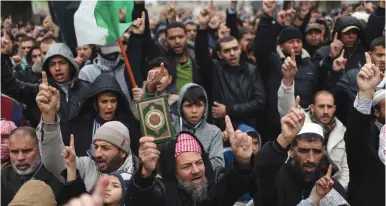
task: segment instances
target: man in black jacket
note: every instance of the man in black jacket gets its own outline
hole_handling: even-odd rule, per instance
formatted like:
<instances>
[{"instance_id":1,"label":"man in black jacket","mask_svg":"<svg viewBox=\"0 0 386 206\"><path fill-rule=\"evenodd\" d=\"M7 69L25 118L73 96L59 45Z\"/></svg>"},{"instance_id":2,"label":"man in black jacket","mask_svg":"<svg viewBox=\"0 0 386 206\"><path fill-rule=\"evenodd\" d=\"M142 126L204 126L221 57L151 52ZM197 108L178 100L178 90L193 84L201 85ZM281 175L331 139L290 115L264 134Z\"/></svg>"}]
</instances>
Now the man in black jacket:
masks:
<instances>
[{"instance_id":1,"label":"man in black jacket","mask_svg":"<svg viewBox=\"0 0 386 206\"><path fill-rule=\"evenodd\" d=\"M262 130L263 142L269 140L275 139L280 132L280 117L277 108L277 93L281 84L289 86L294 82L295 88L295 96L300 95L302 98L300 104L303 108L307 108L312 102L313 96L320 86L323 77L318 74L318 66L311 61L311 57L303 47L302 41L303 36L299 29L292 26L284 28L270 15L274 10L274 6L270 6L268 2L263 2L264 14L260 21L254 44L254 51L257 63L261 69L263 79L267 94L267 101L271 103L267 105L267 109L265 114L267 121L263 122L264 130Z\"/></svg>"},{"instance_id":2,"label":"man in black jacket","mask_svg":"<svg viewBox=\"0 0 386 206\"><path fill-rule=\"evenodd\" d=\"M42 163L39 151L38 140L34 129L30 127L20 127L12 131L10 135L8 144L10 153L10 159L12 164L2 168L1 175L1 205L8 205L20 188L24 183L31 179L41 180L50 186L56 196L56 200L59 204L63 204L67 200L61 200L59 194L62 184L53 174L48 171Z\"/></svg>"},{"instance_id":3,"label":"man in black jacket","mask_svg":"<svg viewBox=\"0 0 386 206\"><path fill-rule=\"evenodd\" d=\"M380 4L376 10L370 15L366 28L363 29L358 19L351 16L343 16L337 19L333 32L334 38L330 45L324 46L317 50L313 58L313 60L322 66L321 71L329 79L326 82L325 89L333 90L336 80L339 80L344 73L351 69L360 68L365 64L365 57L364 52L366 52L370 46L371 42L376 38L383 35L382 34L385 23L385 2L380 0ZM345 67L338 71L332 69L333 67L333 61L338 58L342 52L344 52L344 56L347 60Z\"/></svg>"},{"instance_id":4,"label":"man in black jacket","mask_svg":"<svg viewBox=\"0 0 386 206\"><path fill-rule=\"evenodd\" d=\"M66 121L75 115L79 104L82 90L90 85L88 84L90 83L77 79L78 67L69 48L64 43L58 43L51 46L47 53L43 62L42 70L44 71L48 79L48 84L57 88L60 92L60 114L62 121ZM38 108L34 100L39 90L39 85L22 82L16 79L12 73L11 68L2 62L2 92L18 101L34 108ZM33 125L37 125L40 119L40 115L33 120L34 121Z\"/></svg>"},{"instance_id":5,"label":"man in black jacket","mask_svg":"<svg viewBox=\"0 0 386 206\"><path fill-rule=\"evenodd\" d=\"M233 205L242 194L250 188L245 186L248 182L243 180L249 180L250 176L258 172L253 170L255 162L250 160L252 156L252 140L248 135L239 131L234 132L228 116L227 118L227 124L232 144L232 150L235 156L235 160L218 184L214 184L213 171L208 156L199 140L192 134L188 132L182 132L177 135L177 139L167 143L166 147L161 154L156 145L153 137L142 137L140 140L140 158L142 162L142 167L133 176L127 191L127 205L143 205L194 206ZM159 158L159 168L162 178L156 177L156 166ZM247 162L250 164L243 164Z\"/></svg>"},{"instance_id":6,"label":"man in black jacket","mask_svg":"<svg viewBox=\"0 0 386 206\"><path fill-rule=\"evenodd\" d=\"M143 80L147 75L147 62L159 56L164 57L169 63L169 67L168 69L169 73L172 77L172 82L169 87L169 89L175 89L180 90L186 83L190 83L192 82L201 85L201 79L192 46L188 44L188 36L186 28L183 23L175 22L170 22L165 30L166 38L165 36L166 45L161 45L152 39L149 24L148 15L146 10L144 4L136 2L134 8L145 12L145 18L144 23L140 25L138 29L133 30L129 40L129 46L127 52L129 55L130 62L133 68L136 79L141 77Z\"/></svg>"},{"instance_id":7,"label":"man in black jacket","mask_svg":"<svg viewBox=\"0 0 386 206\"><path fill-rule=\"evenodd\" d=\"M349 116L347 123L347 128L344 139L345 141L348 165L350 170L350 180L348 188L348 198L352 206L373 205L385 205L385 164L380 157L384 155L384 151L379 152L379 147L382 143L379 137L379 130L373 122L371 112L372 104L375 104L373 97L376 86L380 83L384 75L380 71L372 62L370 56L366 54L366 63L358 74L357 79L359 90L354 103L354 107Z\"/></svg>"},{"instance_id":8,"label":"man in black jacket","mask_svg":"<svg viewBox=\"0 0 386 206\"><path fill-rule=\"evenodd\" d=\"M196 58L197 62L200 67L201 76L203 79L203 86L207 92L209 97L209 105L211 108L210 113L214 119L215 124L221 128L219 129L224 129L224 118L227 114L231 117L233 125L237 126L242 123L249 125L256 128L256 115L263 110L266 100L265 92L259 71L255 66L246 62L241 57L241 51L240 46L236 38L229 36L224 37L218 41L217 55L220 60L214 59L209 55L208 36L207 30L210 18L209 9L204 9L200 14L199 18L200 26L196 39L195 50Z\"/></svg>"}]
</instances>

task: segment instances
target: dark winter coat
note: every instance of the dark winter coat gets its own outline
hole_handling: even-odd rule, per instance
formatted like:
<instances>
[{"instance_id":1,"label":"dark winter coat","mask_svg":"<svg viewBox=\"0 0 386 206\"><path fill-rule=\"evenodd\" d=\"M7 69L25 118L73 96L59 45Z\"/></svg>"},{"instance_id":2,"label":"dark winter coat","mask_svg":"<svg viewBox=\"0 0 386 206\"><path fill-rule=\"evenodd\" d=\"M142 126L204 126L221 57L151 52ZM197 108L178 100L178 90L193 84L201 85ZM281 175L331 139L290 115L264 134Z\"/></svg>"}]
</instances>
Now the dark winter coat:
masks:
<instances>
[{"instance_id":1,"label":"dark winter coat","mask_svg":"<svg viewBox=\"0 0 386 206\"><path fill-rule=\"evenodd\" d=\"M236 127L242 123L247 124L253 127L256 127L256 115L264 109L266 101L266 95L260 73L257 67L244 61L240 60L240 66L236 67L232 67L223 60L217 60L212 58L209 53L208 36L208 32L205 30L199 30L196 37L195 51L197 63L199 64L200 68L206 68L200 70L203 80L203 86L207 92L209 104L209 114L211 114L211 107L213 106L213 102L216 101L226 106L226 114L230 116L232 122ZM223 119L220 119L213 122L222 129L225 128Z\"/></svg>"},{"instance_id":2,"label":"dark winter coat","mask_svg":"<svg viewBox=\"0 0 386 206\"><path fill-rule=\"evenodd\" d=\"M326 171L320 171L313 181L307 183L302 180L299 176L295 174L293 166L290 160L286 163L289 148L282 148L280 144L276 141L266 143L256 155L256 164L260 174L261 186L263 188L262 193L262 205L277 206L295 206L303 199L307 199L311 193L311 191L314 186L316 181L325 174ZM343 197L345 197L345 191L338 181L334 180L335 183L333 188Z\"/></svg>"},{"instance_id":3,"label":"dark winter coat","mask_svg":"<svg viewBox=\"0 0 386 206\"><path fill-rule=\"evenodd\" d=\"M358 35L358 39L355 46L354 50L350 53L346 51L345 54L345 58L347 58L347 62L343 71L337 72L333 71L332 67L333 63L333 59L329 55L330 51L330 47L329 45L322 47L317 51L313 57L313 60L318 63L321 67L321 72L326 78L324 88L332 91L337 81L342 77L343 73L351 69L360 68L365 65L365 53L369 48L372 41L376 38L382 35L385 23L385 9L378 7L371 15L367 23L367 27L363 29L361 24L357 18L350 16L343 16L338 19L334 27L333 34L338 33L338 39L341 34L342 29L348 26L357 26L360 30Z\"/></svg>"},{"instance_id":4,"label":"dark winter coat","mask_svg":"<svg viewBox=\"0 0 386 206\"><path fill-rule=\"evenodd\" d=\"M282 28L280 24L273 18L265 14L260 21L256 35L254 45L254 52L258 66L261 70L263 80L267 95L267 101L268 103L265 111L265 118L267 121L263 122L265 128L260 130L263 134L261 135L269 140L275 139L280 132L280 118L277 107L278 97L277 93L283 78L282 69L282 65L287 55L283 53L277 44L276 40ZM312 102L313 96L320 88L320 86L324 80L319 71L318 65L312 62L307 51L303 49L302 54L296 57L298 71L295 76L295 96L299 95L301 98L300 104L303 108L307 108Z\"/></svg>"},{"instance_id":5,"label":"dark winter coat","mask_svg":"<svg viewBox=\"0 0 386 206\"><path fill-rule=\"evenodd\" d=\"M234 161L234 163L227 171L220 182L216 186L214 183L213 171L207 153L203 152L202 156L205 167L205 175L208 181L208 196L206 200L199 204L194 202L188 193L179 187L176 177L176 173L175 156L174 157L176 140L173 140L167 144L165 149L161 154L159 163L159 167L162 179L155 177L156 173L154 170L152 176L145 178L141 178L141 170L137 170L132 179L129 185L126 199L127 201L127 205L141 205L148 206L152 205L165 206L191 206L195 205L200 206L212 206L219 205L224 206L229 205L233 205L237 200L241 196L247 191L252 189L245 185L250 185L250 180L255 173L253 161L251 165L247 166L249 168L243 168ZM197 140L201 147L202 151L205 151L198 139Z\"/></svg>"},{"instance_id":6,"label":"dark winter coat","mask_svg":"<svg viewBox=\"0 0 386 206\"><path fill-rule=\"evenodd\" d=\"M69 145L70 135L73 133L76 147L75 149L77 156L87 156L87 151L92 146L94 119L101 125L106 122L102 118L98 117L97 113L95 110L94 106L98 95L105 92L112 92L118 95L118 101L114 120L122 122L129 130L131 139L130 146L133 153L137 155L139 147L139 139L141 136L140 126L138 122L131 111L127 100L114 76L107 74L101 74L83 94L83 98L81 102L80 109L76 117L64 124L62 131L63 141L65 145Z\"/></svg>"},{"instance_id":7,"label":"dark winter coat","mask_svg":"<svg viewBox=\"0 0 386 206\"><path fill-rule=\"evenodd\" d=\"M347 160L350 171L350 181L348 187L348 200L352 206L377 205L385 205L385 166L378 156L379 138L379 131L374 124L372 120L372 115L364 115L352 107L347 123L347 129L344 137L346 148Z\"/></svg>"},{"instance_id":8,"label":"dark winter coat","mask_svg":"<svg viewBox=\"0 0 386 206\"><path fill-rule=\"evenodd\" d=\"M41 164L41 167L37 170L36 174L26 175L28 176L22 176L16 173L11 165L2 168L1 175L1 205L8 205L21 187L26 182L32 178L43 181L50 186L55 195L55 198L59 206L66 203L68 199L61 193L61 188L62 184L52 173L47 170L43 164Z\"/></svg>"}]
</instances>

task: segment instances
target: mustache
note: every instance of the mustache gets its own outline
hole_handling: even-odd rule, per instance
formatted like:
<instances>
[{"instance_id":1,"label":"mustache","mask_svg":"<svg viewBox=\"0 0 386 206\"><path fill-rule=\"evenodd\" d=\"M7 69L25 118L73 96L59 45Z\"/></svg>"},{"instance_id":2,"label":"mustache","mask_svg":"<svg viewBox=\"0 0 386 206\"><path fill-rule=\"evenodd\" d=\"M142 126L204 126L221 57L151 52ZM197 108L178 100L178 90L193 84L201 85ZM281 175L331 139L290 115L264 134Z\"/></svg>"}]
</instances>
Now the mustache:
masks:
<instances>
[{"instance_id":1,"label":"mustache","mask_svg":"<svg viewBox=\"0 0 386 206\"><path fill-rule=\"evenodd\" d=\"M307 163L303 164L303 167L316 167L316 164L312 163Z\"/></svg>"},{"instance_id":2,"label":"mustache","mask_svg":"<svg viewBox=\"0 0 386 206\"><path fill-rule=\"evenodd\" d=\"M31 164L25 161L21 162L19 162L15 164L15 166L19 166L26 165L31 166Z\"/></svg>"}]
</instances>

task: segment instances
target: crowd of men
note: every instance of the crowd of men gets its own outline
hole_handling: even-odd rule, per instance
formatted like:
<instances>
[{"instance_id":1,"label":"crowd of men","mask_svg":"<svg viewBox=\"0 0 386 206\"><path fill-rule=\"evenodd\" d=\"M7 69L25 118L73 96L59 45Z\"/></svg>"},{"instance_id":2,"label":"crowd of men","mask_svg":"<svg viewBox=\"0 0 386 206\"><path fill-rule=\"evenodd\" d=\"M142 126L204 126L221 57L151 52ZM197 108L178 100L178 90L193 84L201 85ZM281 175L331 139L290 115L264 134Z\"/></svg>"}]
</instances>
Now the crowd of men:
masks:
<instances>
[{"instance_id":1,"label":"crowd of men","mask_svg":"<svg viewBox=\"0 0 386 206\"><path fill-rule=\"evenodd\" d=\"M178 3L172 1L157 21L149 15L144 2L136 0L132 14L133 24L123 36L127 56L136 82L132 82L117 41L107 46L84 45L74 48L67 46L75 44L61 41L59 28L48 15L40 25L12 21L11 17L2 18L1 43L1 205L110 205L184 205L327 206L350 205L354 206L385 205L386 128L385 123L385 0L346 5L343 0L340 8L325 12L316 1L287 1L263 0L261 9L248 13L235 1L229 2L229 8L221 9L212 1L196 15L192 12L178 9ZM154 137L142 135L136 101L162 95L167 96L175 139L157 145Z\"/></svg>"}]
</instances>

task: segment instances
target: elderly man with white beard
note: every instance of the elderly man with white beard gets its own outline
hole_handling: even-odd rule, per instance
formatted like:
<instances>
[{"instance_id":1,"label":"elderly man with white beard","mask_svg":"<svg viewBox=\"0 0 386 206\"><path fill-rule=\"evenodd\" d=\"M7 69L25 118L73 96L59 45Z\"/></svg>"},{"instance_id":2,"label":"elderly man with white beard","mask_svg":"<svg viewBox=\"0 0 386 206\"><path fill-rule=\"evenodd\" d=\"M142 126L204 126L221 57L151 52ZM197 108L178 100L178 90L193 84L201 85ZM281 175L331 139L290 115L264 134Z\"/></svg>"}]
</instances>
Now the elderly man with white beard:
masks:
<instances>
[{"instance_id":1,"label":"elderly man with white beard","mask_svg":"<svg viewBox=\"0 0 386 206\"><path fill-rule=\"evenodd\" d=\"M18 191L24 183L32 179L41 180L51 187L56 197L56 201L60 204L65 202L62 195L59 195L61 188L61 182L55 178L53 174L49 172L41 162L40 151L37 137L35 131L32 127L19 127L12 131L9 136L9 141L8 145L9 149L11 164L2 168L1 175L1 205L8 205Z\"/></svg>"},{"instance_id":2,"label":"elderly man with white beard","mask_svg":"<svg viewBox=\"0 0 386 206\"><path fill-rule=\"evenodd\" d=\"M235 158L235 160L225 173L221 180L216 185L214 182L213 170L208 156L199 140L191 133L183 131L177 135L176 140L168 142L165 148L160 152L154 142L154 137L142 137L140 140L139 156L142 162L141 169L137 170L132 179L128 187L126 200L127 205L193 206L220 205L232 205L245 193L250 189L247 185L250 185L250 178L256 174L254 159L252 152L252 139L247 134L240 131L234 131L228 115L226 118L227 129ZM157 172L156 167L162 178L156 177Z\"/></svg>"}]
</instances>

